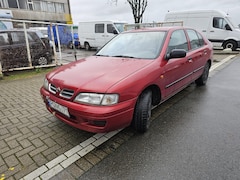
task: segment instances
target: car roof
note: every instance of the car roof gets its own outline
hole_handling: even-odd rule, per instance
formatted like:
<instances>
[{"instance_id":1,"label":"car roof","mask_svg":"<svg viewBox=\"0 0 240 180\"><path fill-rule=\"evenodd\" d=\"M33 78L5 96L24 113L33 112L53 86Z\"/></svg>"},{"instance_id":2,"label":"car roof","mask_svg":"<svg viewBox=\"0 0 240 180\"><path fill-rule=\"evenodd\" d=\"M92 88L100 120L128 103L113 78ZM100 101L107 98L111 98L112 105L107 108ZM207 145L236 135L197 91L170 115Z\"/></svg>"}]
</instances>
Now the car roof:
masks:
<instances>
[{"instance_id":1,"label":"car roof","mask_svg":"<svg viewBox=\"0 0 240 180\"><path fill-rule=\"evenodd\" d=\"M137 29L135 29L127 31L128 32L137 32L152 31L167 31L181 29L185 29L185 27L181 26L165 26L163 27L148 27Z\"/></svg>"}]
</instances>

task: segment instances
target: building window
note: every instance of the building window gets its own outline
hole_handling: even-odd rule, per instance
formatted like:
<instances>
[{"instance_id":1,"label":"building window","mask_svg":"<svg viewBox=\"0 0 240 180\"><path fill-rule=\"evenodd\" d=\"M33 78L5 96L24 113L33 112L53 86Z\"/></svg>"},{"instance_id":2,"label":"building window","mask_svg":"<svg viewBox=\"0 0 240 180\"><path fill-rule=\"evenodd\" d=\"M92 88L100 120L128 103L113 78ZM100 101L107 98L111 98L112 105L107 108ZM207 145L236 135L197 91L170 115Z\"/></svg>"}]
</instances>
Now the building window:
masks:
<instances>
[{"instance_id":1,"label":"building window","mask_svg":"<svg viewBox=\"0 0 240 180\"><path fill-rule=\"evenodd\" d=\"M33 10L33 4L32 0L28 0L27 2L28 8L29 10Z\"/></svg>"},{"instance_id":2,"label":"building window","mask_svg":"<svg viewBox=\"0 0 240 180\"><path fill-rule=\"evenodd\" d=\"M64 4L62 3L55 3L56 11L58 13L64 13L65 12L64 8Z\"/></svg>"},{"instance_id":3,"label":"building window","mask_svg":"<svg viewBox=\"0 0 240 180\"><path fill-rule=\"evenodd\" d=\"M39 11L41 11L41 8L40 1L33 1L33 9Z\"/></svg>"},{"instance_id":4,"label":"building window","mask_svg":"<svg viewBox=\"0 0 240 180\"><path fill-rule=\"evenodd\" d=\"M41 1L40 3L41 7L41 11L47 11L47 2L45 1Z\"/></svg>"},{"instance_id":5,"label":"building window","mask_svg":"<svg viewBox=\"0 0 240 180\"><path fill-rule=\"evenodd\" d=\"M18 5L16 0L8 0L9 9L10 8L18 8Z\"/></svg>"},{"instance_id":6,"label":"building window","mask_svg":"<svg viewBox=\"0 0 240 180\"><path fill-rule=\"evenodd\" d=\"M53 2L47 2L48 13L49 12L55 12L55 7Z\"/></svg>"}]
</instances>

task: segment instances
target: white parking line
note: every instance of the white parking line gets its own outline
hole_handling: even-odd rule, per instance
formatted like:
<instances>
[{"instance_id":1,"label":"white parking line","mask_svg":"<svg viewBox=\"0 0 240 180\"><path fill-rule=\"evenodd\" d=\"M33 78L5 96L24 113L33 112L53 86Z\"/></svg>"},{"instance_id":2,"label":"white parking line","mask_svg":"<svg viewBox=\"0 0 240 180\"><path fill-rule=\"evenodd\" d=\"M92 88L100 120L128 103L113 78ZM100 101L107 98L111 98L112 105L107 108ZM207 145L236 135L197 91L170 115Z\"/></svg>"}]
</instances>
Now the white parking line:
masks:
<instances>
[{"instance_id":1,"label":"white parking line","mask_svg":"<svg viewBox=\"0 0 240 180\"><path fill-rule=\"evenodd\" d=\"M214 70L222 65L228 61L236 56L237 55L229 55L229 56L225 58L219 62L215 64L211 67L210 72Z\"/></svg>"},{"instance_id":2,"label":"white parking line","mask_svg":"<svg viewBox=\"0 0 240 180\"><path fill-rule=\"evenodd\" d=\"M95 135L76 146L69 150L63 154L60 155L51 161L42 166L20 179L21 180L31 180L36 179L34 180L41 179L47 180L49 179L56 175L69 166L81 158L108 140L112 137L119 133L122 129L114 131L107 133L101 133L95 134ZM237 55L231 55L217 63L215 64L211 67L210 72L214 70L228 61L236 56Z\"/></svg>"}]
</instances>

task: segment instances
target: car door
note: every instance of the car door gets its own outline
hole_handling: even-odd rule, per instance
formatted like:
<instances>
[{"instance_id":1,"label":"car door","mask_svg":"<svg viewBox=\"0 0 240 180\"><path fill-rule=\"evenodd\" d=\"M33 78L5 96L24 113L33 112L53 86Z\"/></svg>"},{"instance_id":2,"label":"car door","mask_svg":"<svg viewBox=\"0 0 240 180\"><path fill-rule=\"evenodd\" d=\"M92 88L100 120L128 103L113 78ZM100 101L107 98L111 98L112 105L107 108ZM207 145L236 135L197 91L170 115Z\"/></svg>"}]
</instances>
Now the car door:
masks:
<instances>
[{"instance_id":1,"label":"car door","mask_svg":"<svg viewBox=\"0 0 240 180\"><path fill-rule=\"evenodd\" d=\"M213 17L211 27L207 37L214 45L215 46L221 46L223 42L226 38L230 37L229 33L232 31L228 24L228 27L230 28L226 28L228 23L224 18L220 17Z\"/></svg>"},{"instance_id":2,"label":"car door","mask_svg":"<svg viewBox=\"0 0 240 180\"><path fill-rule=\"evenodd\" d=\"M106 43L105 40L105 24L103 23L97 23L99 24L95 24L95 41L92 43L96 43L91 45L91 46L96 47L101 47Z\"/></svg>"},{"instance_id":3,"label":"car door","mask_svg":"<svg viewBox=\"0 0 240 180\"><path fill-rule=\"evenodd\" d=\"M189 55L191 56L193 64L193 79L195 79L199 77L202 74L204 66L205 66L207 53L208 52L207 47L204 42L203 37L196 31L192 29L188 29L186 30L190 43L190 48Z\"/></svg>"},{"instance_id":4,"label":"car door","mask_svg":"<svg viewBox=\"0 0 240 180\"><path fill-rule=\"evenodd\" d=\"M179 58L169 59L164 68L164 72L165 72L164 76L165 82L165 92L167 96L171 96L172 94L177 92L192 80L192 69L193 71L192 63L191 54L188 53L188 43L184 30L177 30L172 33L172 34L170 38L167 50L167 53L169 53L174 49L183 49L187 51L187 55L183 58Z\"/></svg>"},{"instance_id":5,"label":"car door","mask_svg":"<svg viewBox=\"0 0 240 180\"><path fill-rule=\"evenodd\" d=\"M14 67L21 67L28 66L28 62L27 49L26 45L25 36L23 31L11 31L10 34L12 50L12 61L14 65Z\"/></svg>"},{"instance_id":6,"label":"car door","mask_svg":"<svg viewBox=\"0 0 240 180\"><path fill-rule=\"evenodd\" d=\"M12 60L11 52L11 48L8 36L8 32L1 32L0 35L0 61L3 69L5 70L11 68L11 58Z\"/></svg>"}]
</instances>

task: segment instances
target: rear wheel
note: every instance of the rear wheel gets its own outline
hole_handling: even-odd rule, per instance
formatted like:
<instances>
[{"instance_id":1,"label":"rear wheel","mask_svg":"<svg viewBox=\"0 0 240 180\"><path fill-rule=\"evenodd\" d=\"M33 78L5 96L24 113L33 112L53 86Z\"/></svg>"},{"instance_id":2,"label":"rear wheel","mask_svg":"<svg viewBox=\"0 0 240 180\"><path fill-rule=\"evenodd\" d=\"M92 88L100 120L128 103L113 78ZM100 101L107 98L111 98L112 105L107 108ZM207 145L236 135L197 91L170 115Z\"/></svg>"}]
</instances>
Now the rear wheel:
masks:
<instances>
[{"instance_id":1,"label":"rear wheel","mask_svg":"<svg viewBox=\"0 0 240 180\"><path fill-rule=\"evenodd\" d=\"M205 63L207 64L205 65L203 73L195 82L198 86L202 86L206 84L207 82L207 81L209 74L210 64L209 63Z\"/></svg>"},{"instance_id":2,"label":"rear wheel","mask_svg":"<svg viewBox=\"0 0 240 180\"><path fill-rule=\"evenodd\" d=\"M139 97L135 108L133 120L132 125L138 132L142 133L146 132L149 128L150 124L151 113L152 103L152 92L149 90L145 91L139 96Z\"/></svg>"},{"instance_id":3,"label":"rear wheel","mask_svg":"<svg viewBox=\"0 0 240 180\"><path fill-rule=\"evenodd\" d=\"M38 60L38 62L37 60L38 65L47 65L48 64L48 60L45 56L41 56Z\"/></svg>"},{"instance_id":4,"label":"rear wheel","mask_svg":"<svg viewBox=\"0 0 240 180\"><path fill-rule=\"evenodd\" d=\"M88 42L85 42L84 46L87 51L90 51L91 48Z\"/></svg>"}]
</instances>

